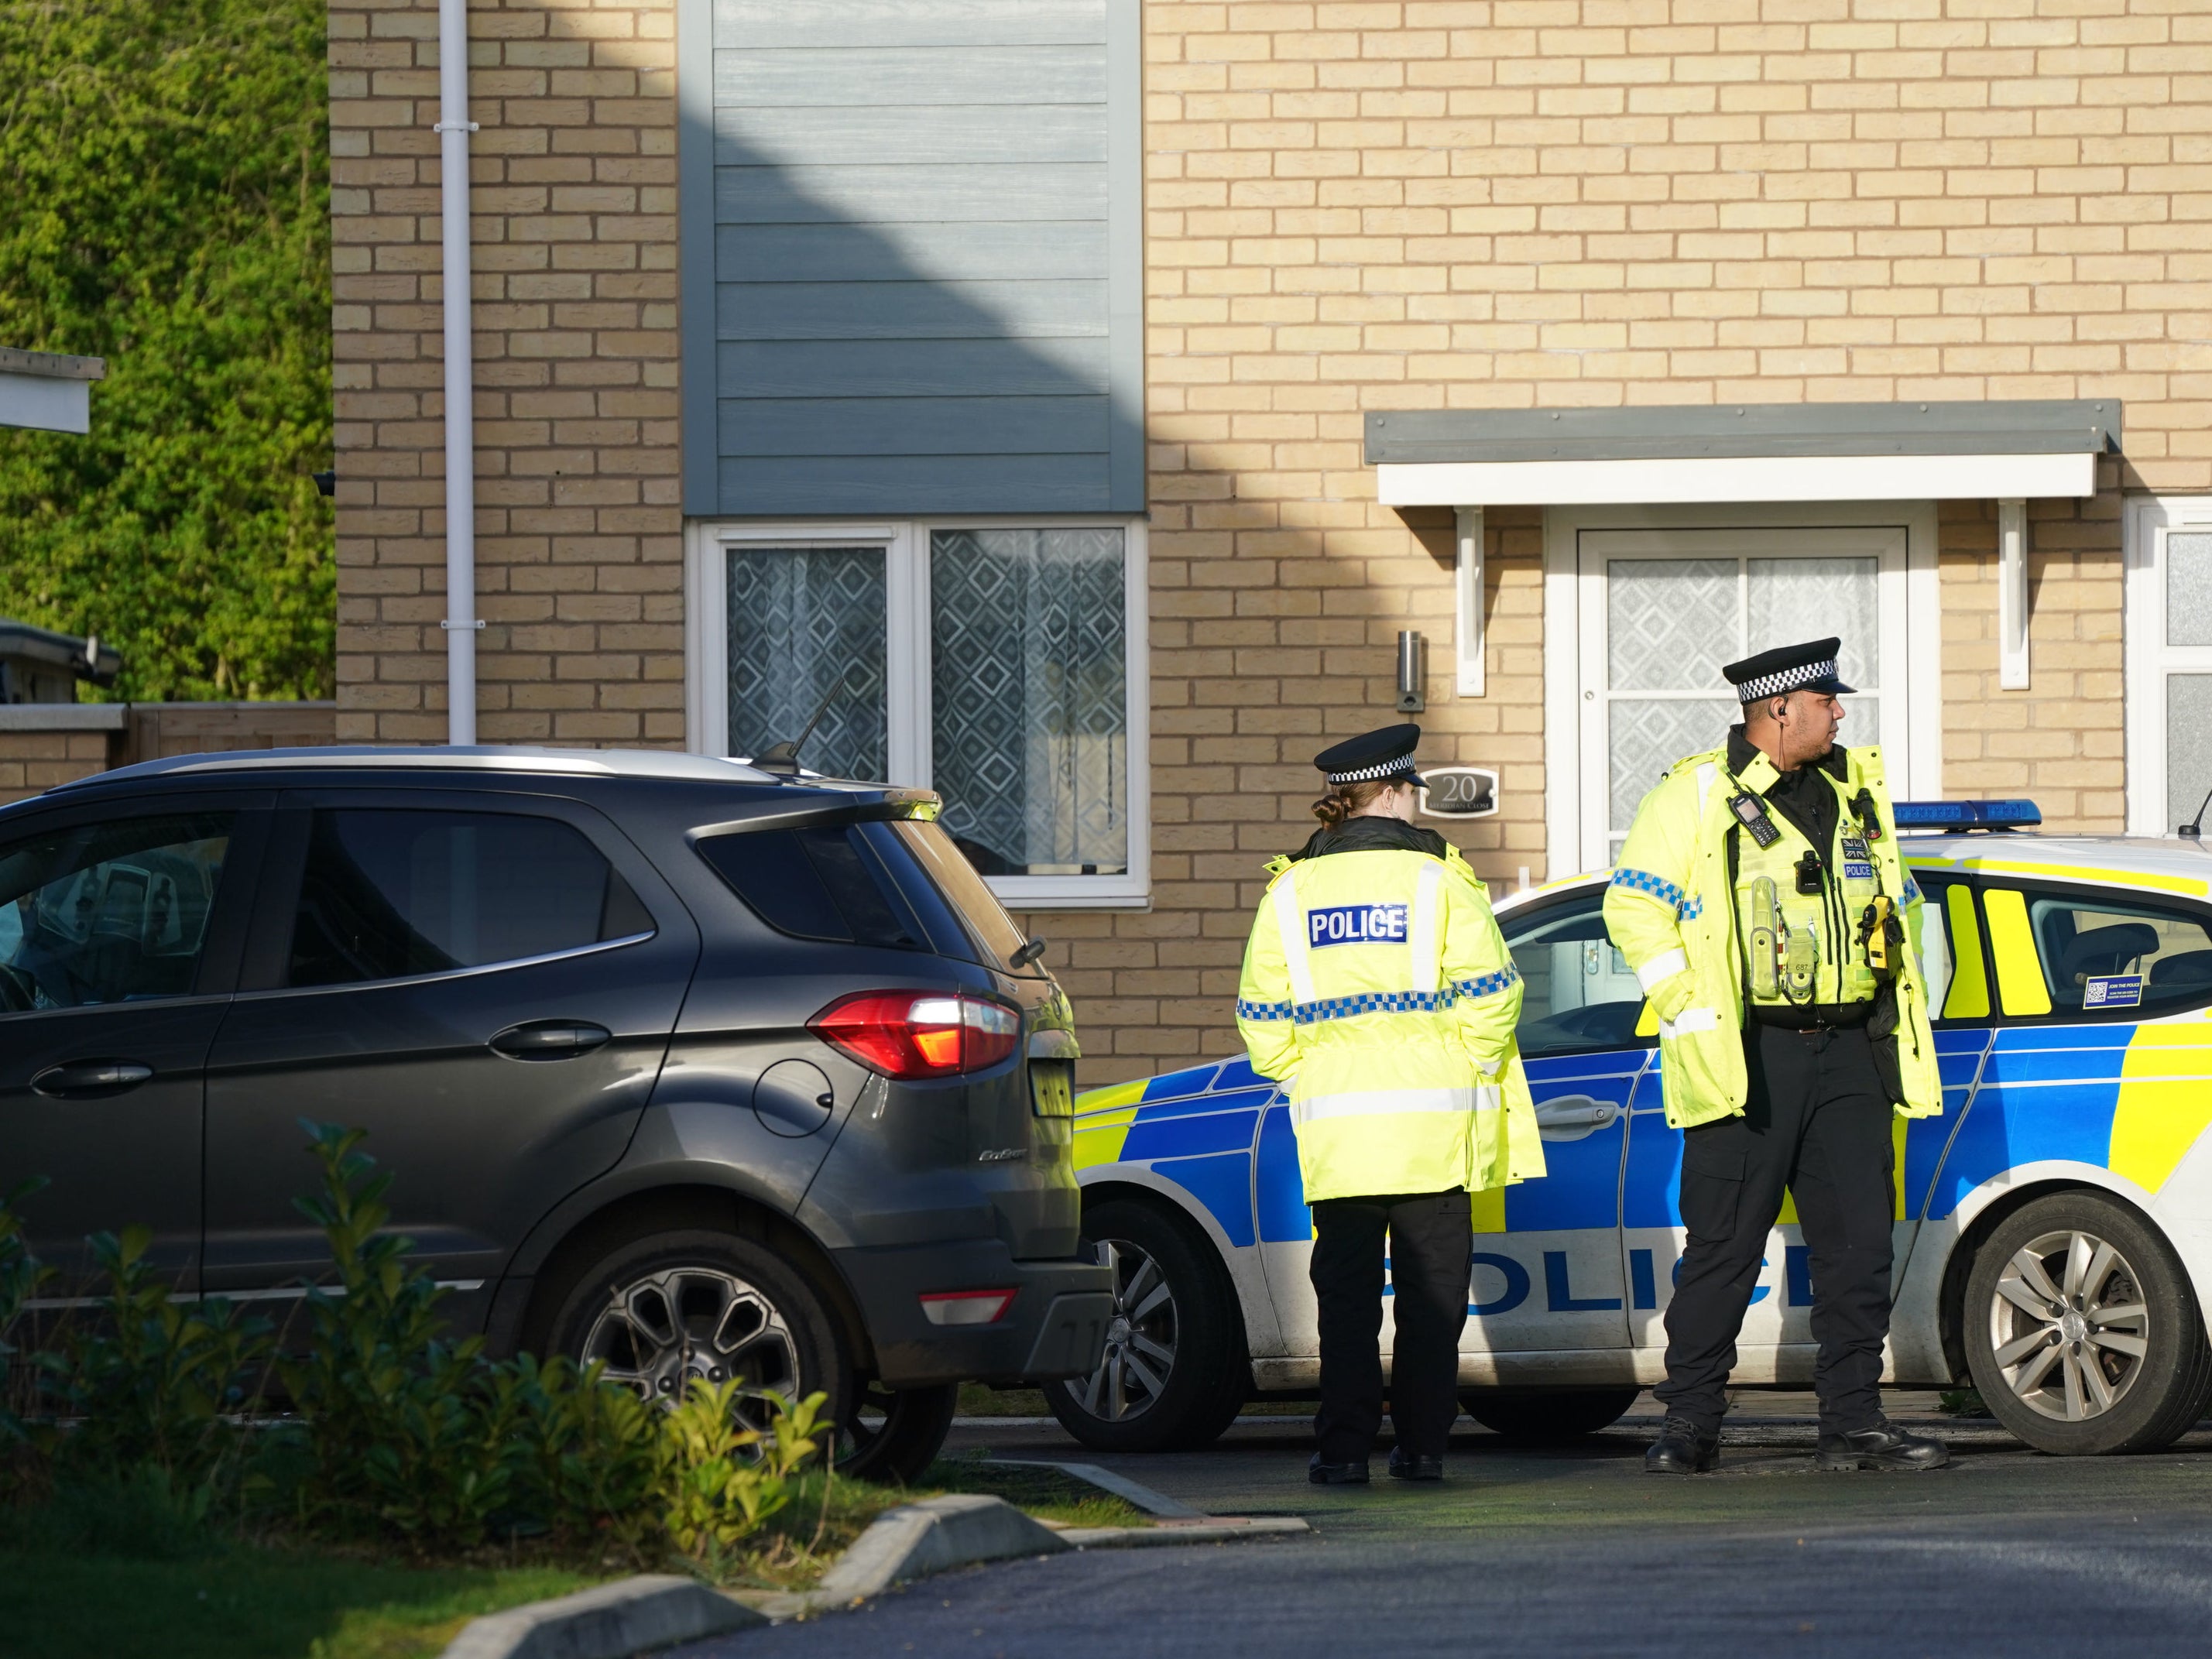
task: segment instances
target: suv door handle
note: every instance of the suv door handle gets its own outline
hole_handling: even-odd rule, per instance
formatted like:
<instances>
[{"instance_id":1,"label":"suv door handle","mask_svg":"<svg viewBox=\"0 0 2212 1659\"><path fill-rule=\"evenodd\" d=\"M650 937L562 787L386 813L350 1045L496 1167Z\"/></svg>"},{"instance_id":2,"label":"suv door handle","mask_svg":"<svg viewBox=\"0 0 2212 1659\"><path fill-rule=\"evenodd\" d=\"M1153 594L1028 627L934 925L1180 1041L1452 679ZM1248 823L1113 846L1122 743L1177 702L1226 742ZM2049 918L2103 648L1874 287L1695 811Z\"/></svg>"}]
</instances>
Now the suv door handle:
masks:
<instances>
[{"instance_id":1,"label":"suv door handle","mask_svg":"<svg viewBox=\"0 0 2212 1659\"><path fill-rule=\"evenodd\" d=\"M154 1078L154 1068L139 1063L123 1060L83 1060L58 1064L44 1070L31 1079L31 1088L40 1095L56 1098L94 1098L123 1093Z\"/></svg>"},{"instance_id":2,"label":"suv door handle","mask_svg":"<svg viewBox=\"0 0 2212 1659\"><path fill-rule=\"evenodd\" d=\"M600 1048L611 1040L611 1031L590 1022L548 1020L514 1025L491 1037L488 1046L501 1054L521 1060L556 1060L579 1056Z\"/></svg>"},{"instance_id":3,"label":"suv door handle","mask_svg":"<svg viewBox=\"0 0 2212 1659\"><path fill-rule=\"evenodd\" d=\"M1620 1115L1619 1106L1582 1095L1559 1096L1536 1107L1535 1114L1541 1138L1552 1141L1577 1141L1611 1124Z\"/></svg>"}]
</instances>

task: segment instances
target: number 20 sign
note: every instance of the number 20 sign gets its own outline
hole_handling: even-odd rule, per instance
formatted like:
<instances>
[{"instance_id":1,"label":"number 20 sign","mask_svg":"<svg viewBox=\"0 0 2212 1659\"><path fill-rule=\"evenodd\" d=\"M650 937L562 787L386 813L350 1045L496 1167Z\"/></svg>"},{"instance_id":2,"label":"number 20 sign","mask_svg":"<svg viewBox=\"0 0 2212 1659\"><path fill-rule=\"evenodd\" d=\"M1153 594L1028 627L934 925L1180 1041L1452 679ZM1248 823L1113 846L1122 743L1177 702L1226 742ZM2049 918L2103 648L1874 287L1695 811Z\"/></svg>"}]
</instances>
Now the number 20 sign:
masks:
<instances>
[{"instance_id":1,"label":"number 20 sign","mask_svg":"<svg viewBox=\"0 0 2212 1659\"><path fill-rule=\"evenodd\" d=\"M1421 792L1419 811L1426 816L1455 818L1486 817L1498 812L1498 776L1495 771L1480 768L1455 766L1422 769L1425 787Z\"/></svg>"}]
</instances>

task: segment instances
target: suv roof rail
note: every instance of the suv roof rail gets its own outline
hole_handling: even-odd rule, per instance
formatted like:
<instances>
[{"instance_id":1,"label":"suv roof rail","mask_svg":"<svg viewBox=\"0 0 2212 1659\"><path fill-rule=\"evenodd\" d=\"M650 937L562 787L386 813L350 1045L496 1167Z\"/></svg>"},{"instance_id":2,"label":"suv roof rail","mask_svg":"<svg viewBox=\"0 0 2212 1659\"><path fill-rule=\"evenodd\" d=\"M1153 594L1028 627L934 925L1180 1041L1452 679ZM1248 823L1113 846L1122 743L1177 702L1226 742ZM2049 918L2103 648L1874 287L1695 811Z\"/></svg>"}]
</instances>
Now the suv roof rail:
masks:
<instances>
[{"instance_id":1,"label":"suv roof rail","mask_svg":"<svg viewBox=\"0 0 2212 1659\"><path fill-rule=\"evenodd\" d=\"M157 777L303 769L364 769L381 768L644 778L769 785L790 781L739 760L667 750L566 749L548 747L488 745L460 746L336 745L330 746L198 753L149 760L55 786L56 791L76 791ZM809 779L807 782L836 788L834 781Z\"/></svg>"},{"instance_id":2,"label":"suv roof rail","mask_svg":"<svg viewBox=\"0 0 2212 1659\"><path fill-rule=\"evenodd\" d=\"M1893 804L1894 820L1900 832L1909 829L1925 831L1959 830L2009 830L2039 826L2042 821L2039 807L2031 799L2007 799L1915 802L1900 801Z\"/></svg>"}]
</instances>

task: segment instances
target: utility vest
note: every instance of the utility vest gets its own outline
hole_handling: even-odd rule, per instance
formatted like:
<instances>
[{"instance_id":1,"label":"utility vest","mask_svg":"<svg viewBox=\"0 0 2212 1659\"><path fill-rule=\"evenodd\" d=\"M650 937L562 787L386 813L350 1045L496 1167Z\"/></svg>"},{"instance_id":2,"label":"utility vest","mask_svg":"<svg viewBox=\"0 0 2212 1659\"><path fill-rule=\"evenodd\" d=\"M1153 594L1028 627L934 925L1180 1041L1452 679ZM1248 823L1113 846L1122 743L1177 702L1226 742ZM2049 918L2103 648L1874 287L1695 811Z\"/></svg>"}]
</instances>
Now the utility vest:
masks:
<instances>
[{"instance_id":1,"label":"utility vest","mask_svg":"<svg viewBox=\"0 0 2212 1659\"><path fill-rule=\"evenodd\" d=\"M1247 944L1236 1018L1256 1072L1288 1082L1305 1200L1495 1188L1544 1173L1543 1150L1513 1035L1522 988L1482 888L1454 848L1442 859L1407 848L1329 852L1297 862L1278 858Z\"/></svg>"},{"instance_id":2,"label":"utility vest","mask_svg":"<svg viewBox=\"0 0 2212 1659\"><path fill-rule=\"evenodd\" d=\"M1939 1115L1942 1100L1917 950L1922 898L1902 864L1879 749L1844 749L1841 823L1814 880L1799 877L1809 843L1762 795L1779 775L1762 754L1730 774L1727 746L1680 762L1640 804L1604 902L1606 926L1648 994L1686 971L1692 977L1690 1003L1658 1024L1666 1114L1671 1126L1686 1127L1741 1112L1748 1091L1742 1040L1747 1003L1800 1006L1876 1001L1869 1025L1878 1066L1898 1111L1907 1117ZM1893 963L1876 966L1863 926L1868 906L1886 898L1898 911L1899 939L1878 912L1875 926ZM1762 845L1754 817L1778 833ZM1863 792L1870 814L1853 810Z\"/></svg>"}]
</instances>

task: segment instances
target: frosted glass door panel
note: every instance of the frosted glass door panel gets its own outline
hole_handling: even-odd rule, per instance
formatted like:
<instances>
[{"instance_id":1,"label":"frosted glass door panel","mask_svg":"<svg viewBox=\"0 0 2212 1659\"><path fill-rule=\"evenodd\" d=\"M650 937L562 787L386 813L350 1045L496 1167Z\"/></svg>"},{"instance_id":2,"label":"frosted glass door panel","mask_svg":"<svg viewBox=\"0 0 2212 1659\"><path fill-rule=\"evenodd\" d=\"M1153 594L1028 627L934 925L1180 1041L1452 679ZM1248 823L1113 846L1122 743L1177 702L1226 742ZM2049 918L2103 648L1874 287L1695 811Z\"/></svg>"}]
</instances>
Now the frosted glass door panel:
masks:
<instances>
[{"instance_id":1,"label":"frosted glass door panel","mask_svg":"<svg viewBox=\"0 0 2212 1659\"><path fill-rule=\"evenodd\" d=\"M2212 532L2170 532L2165 539L2166 626L2166 644L2177 647L2212 645Z\"/></svg>"},{"instance_id":2,"label":"frosted glass door panel","mask_svg":"<svg viewBox=\"0 0 2212 1659\"><path fill-rule=\"evenodd\" d=\"M2170 832L2174 826L2192 820L2198 805L2212 787L2212 674L2175 673L2166 676L2167 808L2163 830ZM2174 536L2168 545L2182 539Z\"/></svg>"}]
</instances>

